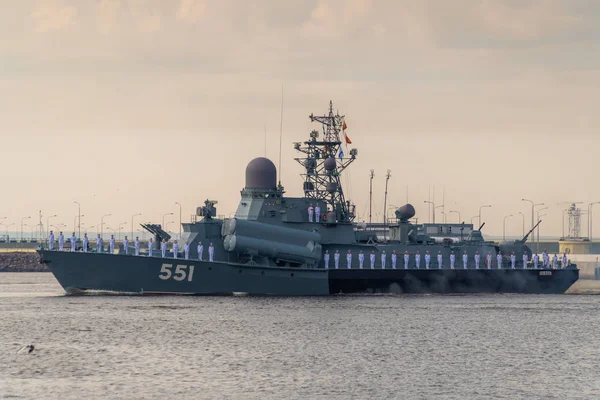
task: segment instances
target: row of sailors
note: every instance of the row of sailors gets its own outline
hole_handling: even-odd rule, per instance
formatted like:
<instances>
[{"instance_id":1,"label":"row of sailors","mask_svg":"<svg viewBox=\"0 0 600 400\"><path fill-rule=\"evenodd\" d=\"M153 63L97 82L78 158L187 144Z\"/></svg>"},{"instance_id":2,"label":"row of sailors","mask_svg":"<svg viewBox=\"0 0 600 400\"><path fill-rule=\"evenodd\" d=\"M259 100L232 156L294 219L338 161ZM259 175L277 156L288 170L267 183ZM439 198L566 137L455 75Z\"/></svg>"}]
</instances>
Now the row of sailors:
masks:
<instances>
[{"instance_id":1,"label":"row of sailors","mask_svg":"<svg viewBox=\"0 0 600 400\"><path fill-rule=\"evenodd\" d=\"M103 240L99 233L96 239L96 253L103 253ZM58 240L59 251L64 251L65 238L62 232L59 233ZM199 241L197 248L198 260L203 261L204 245ZM172 245L173 258L177 259L179 254L179 245L176 239ZM49 250L54 250L55 236L51 230L48 238ZM82 252L88 252L89 246L89 240L86 232L83 238ZM167 242L163 239L160 245L161 255L164 259L167 254ZM134 251L136 256L140 255L141 244L138 237L136 237L134 244ZM210 242L208 249L209 262L214 262L214 245ZM115 245L115 239L113 234L109 241L109 253L114 255ZM186 242L183 248L184 258L189 260L190 248L189 242ZM151 237L148 243L148 256L153 257L154 243ZM126 235L123 244L124 255L129 255L129 241ZM76 251L76 237L74 232L70 239L71 251Z\"/></svg>"},{"instance_id":2,"label":"row of sailors","mask_svg":"<svg viewBox=\"0 0 600 400\"><path fill-rule=\"evenodd\" d=\"M550 266L550 258L545 249L542 255L542 267L547 270ZM388 257L384 249L380 255L381 264L380 262L381 269L385 269L387 263ZM346 266L349 270L352 267L353 257L351 250L348 250L346 257ZM376 260L375 249L369 255L369 262L371 270L375 268ZM493 257L489 251L484 261L486 268L491 270ZM481 260L481 256L477 250L473 258L475 269L479 269ZM361 249L358 255L358 267L363 270L365 255ZM503 266L503 256L500 251L496 256L496 267L500 270ZM403 256L404 269L408 269L410 262L410 254L406 250ZM428 250L424 256L425 269L429 269L431 264L431 255ZM334 254L334 268L338 269L340 265L340 254L338 249ZM391 268L396 269L398 255L395 250L391 255ZM449 259L450 269L455 269L456 260L456 256L452 250ZM469 265L469 258L465 250L462 256L463 269L467 269ZM438 269L443 269L443 255L438 250L437 259L437 265ZM416 268L421 268L421 253L417 251L414 258ZM537 252L532 259L532 265L534 269L538 269L540 258ZM324 267L329 269L330 261L330 255L327 249L324 255ZM512 269L516 269L516 262L517 258L514 252L510 256L510 264ZM529 256L526 253L522 255L523 268L526 269L529 262ZM552 268L557 270L559 265L556 253L552 259ZM562 257L561 262L562 268L566 267L568 262L566 252Z\"/></svg>"}]
</instances>

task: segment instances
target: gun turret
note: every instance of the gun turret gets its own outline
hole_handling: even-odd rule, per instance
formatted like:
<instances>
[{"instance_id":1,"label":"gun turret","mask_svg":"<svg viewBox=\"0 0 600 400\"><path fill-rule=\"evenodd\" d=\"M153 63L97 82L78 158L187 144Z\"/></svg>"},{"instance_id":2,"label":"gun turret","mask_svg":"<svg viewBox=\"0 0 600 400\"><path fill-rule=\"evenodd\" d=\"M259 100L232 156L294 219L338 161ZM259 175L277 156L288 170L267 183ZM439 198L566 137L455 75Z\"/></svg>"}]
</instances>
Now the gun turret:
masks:
<instances>
[{"instance_id":1,"label":"gun turret","mask_svg":"<svg viewBox=\"0 0 600 400\"><path fill-rule=\"evenodd\" d=\"M526 242L529 236L538 226L542 221L543 220L539 220L535 225L522 239L517 242L519 242L523 244Z\"/></svg>"},{"instance_id":2,"label":"gun turret","mask_svg":"<svg viewBox=\"0 0 600 400\"><path fill-rule=\"evenodd\" d=\"M216 209L214 206L219 202L215 200L208 200L208 199L204 201L205 205L197 208L197 215L209 219L216 216Z\"/></svg>"},{"instance_id":3,"label":"gun turret","mask_svg":"<svg viewBox=\"0 0 600 400\"><path fill-rule=\"evenodd\" d=\"M155 236L155 242L156 242L160 243L163 239L167 241L169 241L171 237L169 234L162 229L161 225L157 224L140 224L142 227Z\"/></svg>"}]
</instances>

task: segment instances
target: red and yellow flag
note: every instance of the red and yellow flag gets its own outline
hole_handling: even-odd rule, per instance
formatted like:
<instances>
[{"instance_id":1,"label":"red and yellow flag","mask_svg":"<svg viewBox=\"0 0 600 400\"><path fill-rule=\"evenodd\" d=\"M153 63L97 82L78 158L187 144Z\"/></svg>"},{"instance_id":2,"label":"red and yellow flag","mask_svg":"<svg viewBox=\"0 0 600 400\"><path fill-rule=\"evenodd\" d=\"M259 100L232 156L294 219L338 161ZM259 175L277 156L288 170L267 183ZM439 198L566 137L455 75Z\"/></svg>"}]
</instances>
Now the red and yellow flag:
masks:
<instances>
[{"instance_id":1,"label":"red and yellow flag","mask_svg":"<svg viewBox=\"0 0 600 400\"><path fill-rule=\"evenodd\" d=\"M345 131L344 134L346 144L352 144L352 142L349 137L345 134Z\"/></svg>"}]
</instances>

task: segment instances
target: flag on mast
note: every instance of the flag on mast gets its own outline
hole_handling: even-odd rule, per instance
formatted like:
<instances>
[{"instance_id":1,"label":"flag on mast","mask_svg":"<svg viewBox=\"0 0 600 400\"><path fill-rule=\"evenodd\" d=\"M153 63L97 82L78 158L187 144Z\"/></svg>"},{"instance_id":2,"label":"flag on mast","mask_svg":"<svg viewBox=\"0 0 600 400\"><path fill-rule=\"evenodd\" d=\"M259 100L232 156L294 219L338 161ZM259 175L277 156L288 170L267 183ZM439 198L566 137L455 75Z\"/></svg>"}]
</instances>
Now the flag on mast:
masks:
<instances>
[{"instance_id":1,"label":"flag on mast","mask_svg":"<svg viewBox=\"0 0 600 400\"><path fill-rule=\"evenodd\" d=\"M339 149L338 157L341 159L343 159L344 155L342 147L340 145L340 151Z\"/></svg>"},{"instance_id":2,"label":"flag on mast","mask_svg":"<svg viewBox=\"0 0 600 400\"><path fill-rule=\"evenodd\" d=\"M347 125L344 119L343 122L342 128L346 144L352 144L352 142L348 136L346 134L345 130L347 129Z\"/></svg>"}]
</instances>

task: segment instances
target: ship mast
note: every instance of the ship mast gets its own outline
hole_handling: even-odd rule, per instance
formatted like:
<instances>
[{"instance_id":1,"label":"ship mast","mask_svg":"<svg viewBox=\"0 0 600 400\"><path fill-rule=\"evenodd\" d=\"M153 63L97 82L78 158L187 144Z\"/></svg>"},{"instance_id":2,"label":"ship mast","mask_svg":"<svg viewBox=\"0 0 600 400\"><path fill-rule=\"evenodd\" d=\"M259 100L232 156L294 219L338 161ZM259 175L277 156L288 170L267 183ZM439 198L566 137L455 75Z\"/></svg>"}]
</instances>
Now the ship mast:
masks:
<instances>
[{"instance_id":1,"label":"ship mast","mask_svg":"<svg viewBox=\"0 0 600 400\"><path fill-rule=\"evenodd\" d=\"M340 135L343 129L344 115L334 114L331 100L328 115L320 116L309 115L311 122L320 122L323 127L322 139L317 129L310 132L310 140L303 142L294 143L295 149L306 156L294 159L304 167L305 172L300 175L304 178L303 186L305 197L323 201L328 205L329 211L335 212L337 220L341 222L352 222L355 217L355 206L345 199L341 183L341 173L355 160L358 150L354 149L349 150L349 154L344 155Z\"/></svg>"}]
</instances>

